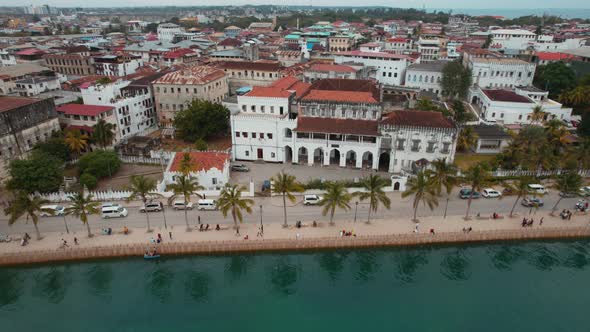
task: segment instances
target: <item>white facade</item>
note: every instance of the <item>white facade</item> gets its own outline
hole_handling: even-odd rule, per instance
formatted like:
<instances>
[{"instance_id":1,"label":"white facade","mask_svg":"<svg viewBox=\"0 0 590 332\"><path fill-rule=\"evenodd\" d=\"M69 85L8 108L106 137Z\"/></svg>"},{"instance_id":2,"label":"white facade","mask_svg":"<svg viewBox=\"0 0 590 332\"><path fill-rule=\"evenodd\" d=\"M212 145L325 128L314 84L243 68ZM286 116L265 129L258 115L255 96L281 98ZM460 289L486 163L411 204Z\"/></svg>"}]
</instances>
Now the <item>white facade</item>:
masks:
<instances>
[{"instance_id":1,"label":"white facade","mask_svg":"<svg viewBox=\"0 0 590 332\"><path fill-rule=\"evenodd\" d=\"M547 52L564 50L571 49L577 49L585 46L586 39L578 38L573 38L571 39L567 39L562 42L553 42L552 40L548 42L538 42L534 44L535 51L545 51Z\"/></svg>"},{"instance_id":2,"label":"white facade","mask_svg":"<svg viewBox=\"0 0 590 332\"><path fill-rule=\"evenodd\" d=\"M473 80L473 84L485 88L510 88L518 86L531 86L533 81L536 65L519 59L497 58L475 58L471 57L467 62L467 66L472 70Z\"/></svg>"},{"instance_id":3,"label":"white facade","mask_svg":"<svg viewBox=\"0 0 590 332\"><path fill-rule=\"evenodd\" d=\"M406 72L405 86L418 88L423 91L428 91L442 96L442 88L440 84L442 77L442 69L447 62L443 61L435 61L422 64L414 64L409 66Z\"/></svg>"},{"instance_id":4,"label":"white facade","mask_svg":"<svg viewBox=\"0 0 590 332\"><path fill-rule=\"evenodd\" d=\"M98 84L81 90L84 104L112 106L115 107L115 115L117 119L117 125L118 133L121 138L127 138L139 134L147 129L157 125L157 116L152 95L150 89L146 87L130 89L126 89L131 82L129 81L119 81L105 85Z\"/></svg>"},{"instance_id":5,"label":"white facade","mask_svg":"<svg viewBox=\"0 0 590 332\"><path fill-rule=\"evenodd\" d=\"M501 50L509 49L518 50L524 50L529 47L534 46L537 38L536 34L527 30L519 29L500 29L489 31L492 36L492 47Z\"/></svg>"},{"instance_id":6,"label":"white facade","mask_svg":"<svg viewBox=\"0 0 590 332\"><path fill-rule=\"evenodd\" d=\"M547 97L548 93L534 88L518 88L513 91L503 90L484 90L478 87L475 87L470 90L470 100L473 106L475 106L482 119L489 123L516 124L530 124L534 106L541 106L546 115L546 120L554 119L567 120L571 120L572 114L572 109L562 107L562 104L552 100Z\"/></svg>"},{"instance_id":7,"label":"white facade","mask_svg":"<svg viewBox=\"0 0 590 332\"><path fill-rule=\"evenodd\" d=\"M417 44L418 48L418 52L421 54L420 59L421 62L426 62L431 61L438 60L440 56L440 50L441 42L439 38L424 38L420 37Z\"/></svg>"},{"instance_id":8,"label":"white facade","mask_svg":"<svg viewBox=\"0 0 590 332\"><path fill-rule=\"evenodd\" d=\"M230 161L229 154L222 152L202 151L204 152L190 152L191 158L191 163L198 165L200 164L200 155L204 158L209 158L211 154L222 156L225 160L219 168L216 167L202 168L198 171L193 171L188 174L198 181L199 185L203 186L205 191L213 191L222 189L229 181L230 177ZM182 157L183 153L175 152L167 166L166 170L163 175L162 187L174 183L176 177L182 175L179 171L174 169L175 165L175 159ZM209 164L207 161L207 163L203 161L203 163Z\"/></svg>"},{"instance_id":9,"label":"white facade","mask_svg":"<svg viewBox=\"0 0 590 332\"><path fill-rule=\"evenodd\" d=\"M61 86L60 81L58 77L34 77L21 80L15 82L16 86L16 90L20 96L36 96L41 94L41 93L58 90L61 90Z\"/></svg>"},{"instance_id":10,"label":"white facade","mask_svg":"<svg viewBox=\"0 0 590 332\"><path fill-rule=\"evenodd\" d=\"M171 42L176 34L183 33L185 32L185 29L175 24L169 23L158 24L157 31L158 39L161 41Z\"/></svg>"},{"instance_id":11,"label":"white facade","mask_svg":"<svg viewBox=\"0 0 590 332\"><path fill-rule=\"evenodd\" d=\"M403 84L406 70L409 63L408 57L401 55L396 55L388 53L376 52L363 52L354 51L350 52L344 52L335 54L334 59L335 63L340 64L348 62L362 63L366 67L372 67L376 70L374 79L383 84L399 86Z\"/></svg>"},{"instance_id":12,"label":"white facade","mask_svg":"<svg viewBox=\"0 0 590 332\"><path fill-rule=\"evenodd\" d=\"M143 66L143 61L140 57L136 59L131 59L125 60L121 62L95 62L96 71L99 75L120 77L128 75L135 73L137 69Z\"/></svg>"},{"instance_id":13,"label":"white facade","mask_svg":"<svg viewBox=\"0 0 590 332\"><path fill-rule=\"evenodd\" d=\"M17 63L16 57L13 55L5 51L0 51L0 67L5 66L9 66L16 65Z\"/></svg>"}]
</instances>

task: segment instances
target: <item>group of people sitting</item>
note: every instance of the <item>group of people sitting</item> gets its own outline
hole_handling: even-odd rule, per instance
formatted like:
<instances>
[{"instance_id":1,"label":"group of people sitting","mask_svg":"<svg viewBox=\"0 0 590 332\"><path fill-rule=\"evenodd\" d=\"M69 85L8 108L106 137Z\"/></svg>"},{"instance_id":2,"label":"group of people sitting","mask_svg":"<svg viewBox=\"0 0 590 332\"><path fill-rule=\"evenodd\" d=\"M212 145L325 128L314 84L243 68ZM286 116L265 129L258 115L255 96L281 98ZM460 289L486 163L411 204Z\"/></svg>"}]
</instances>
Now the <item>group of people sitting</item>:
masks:
<instances>
[{"instance_id":1,"label":"group of people sitting","mask_svg":"<svg viewBox=\"0 0 590 332\"><path fill-rule=\"evenodd\" d=\"M495 212L492 214L492 219L502 219L503 217L499 214Z\"/></svg>"},{"instance_id":2,"label":"group of people sitting","mask_svg":"<svg viewBox=\"0 0 590 332\"><path fill-rule=\"evenodd\" d=\"M463 232L466 233L468 233L472 231L472 227L468 227L470 228L463 228Z\"/></svg>"},{"instance_id":3,"label":"group of people sitting","mask_svg":"<svg viewBox=\"0 0 590 332\"><path fill-rule=\"evenodd\" d=\"M521 226L524 227L532 227L534 223L534 218L528 219L526 217L522 219ZM543 218L541 218L540 224L542 224L542 222Z\"/></svg>"},{"instance_id":4,"label":"group of people sitting","mask_svg":"<svg viewBox=\"0 0 590 332\"><path fill-rule=\"evenodd\" d=\"M163 239L160 233L158 233L156 239L152 238L150 239L150 243L155 244L159 244L163 242Z\"/></svg>"},{"instance_id":5,"label":"group of people sitting","mask_svg":"<svg viewBox=\"0 0 590 332\"><path fill-rule=\"evenodd\" d=\"M200 232L204 231L208 231L210 227L209 224L206 224L205 228L202 223L201 225L200 223L199 230ZM215 228L216 232L217 231L221 230L221 228L218 223Z\"/></svg>"},{"instance_id":6,"label":"group of people sitting","mask_svg":"<svg viewBox=\"0 0 590 332\"><path fill-rule=\"evenodd\" d=\"M103 228L102 230L102 234L105 235L112 235L112 228L110 227L108 228Z\"/></svg>"},{"instance_id":7,"label":"group of people sitting","mask_svg":"<svg viewBox=\"0 0 590 332\"><path fill-rule=\"evenodd\" d=\"M21 240L21 246L26 246L31 238L29 234L27 233L26 232Z\"/></svg>"},{"instance_id":8,"label":"group of people sitting","mask_svg":"<svg viewBox=\"0 0 590 332\"><path fill-rule=\"evenodd\" d=\"M563 220L571 220L572 214L573 213L569 210L564 209L560 214L560 216L562 219Z\"/></svg>"},{"instance_id":9,"label":"group of people sitting","mask_svg":"<svg viewBox=\"0 0 590 332\"><path fill-rule=\"evenodd\" d=\"M349 231L343 230L341 231L340 232L340 237L347 236L351 236L356 237L356 235L353 231Z\"/></svg>"}]
</instances>

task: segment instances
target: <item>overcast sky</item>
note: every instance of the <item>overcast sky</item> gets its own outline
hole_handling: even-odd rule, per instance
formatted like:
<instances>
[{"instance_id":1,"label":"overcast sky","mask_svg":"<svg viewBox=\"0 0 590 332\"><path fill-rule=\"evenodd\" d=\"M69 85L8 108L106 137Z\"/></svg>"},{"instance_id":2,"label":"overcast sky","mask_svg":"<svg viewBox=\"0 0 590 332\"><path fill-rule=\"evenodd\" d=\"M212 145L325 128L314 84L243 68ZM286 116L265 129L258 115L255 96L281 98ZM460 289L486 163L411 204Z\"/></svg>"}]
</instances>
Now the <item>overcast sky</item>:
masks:
<instances>
[{"instance_id":1,"label":"overcast sky","mask_svg":"<svg viewBox=\"0 0 590 332\"><path fill-rule=\"evenodd\" d=\"M66 7L111 7L134 6L151 6L174 5L184 6L213 5L242 5L246 4L305 5L327 6L331 5L352 6L359 6L359 0L303 0L294 2L289 0L228 0L206 1L182 0L100 0L25 0L21 2L14 0L0 0L0 6L33 5L47 4L51 6ZM366 0L361 3L368 6L375 5L408 8L422 8L423 4L427 8L446 8L483 9L492 8L503 9L560 8L590 8L590 1L586 0L499 0L492 1L456 0L395 0L391 1L383 0Z\"/></svg>"}]
</instances>

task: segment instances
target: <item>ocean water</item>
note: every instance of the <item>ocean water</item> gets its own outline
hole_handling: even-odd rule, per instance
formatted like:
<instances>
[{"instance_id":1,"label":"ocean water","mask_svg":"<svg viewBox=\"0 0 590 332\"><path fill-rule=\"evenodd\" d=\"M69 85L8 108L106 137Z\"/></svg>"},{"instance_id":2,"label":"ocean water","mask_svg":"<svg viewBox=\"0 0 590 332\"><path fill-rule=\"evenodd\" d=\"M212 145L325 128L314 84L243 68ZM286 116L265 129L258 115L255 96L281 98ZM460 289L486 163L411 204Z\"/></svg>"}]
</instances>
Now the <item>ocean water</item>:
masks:
<instances>
[{"instance_id":1,"label":"ocean water","mask_svg":"<svg viewBox=\"0 0 590 332\"><path fill-rule=\"evenodd\" d=\"M466 246L276 254L164 258L158 262L133 259L26 267L0 268L0 328L4 331L319 331L590 331L590 241L536 242Z\"/></svg>"}]
</instances>

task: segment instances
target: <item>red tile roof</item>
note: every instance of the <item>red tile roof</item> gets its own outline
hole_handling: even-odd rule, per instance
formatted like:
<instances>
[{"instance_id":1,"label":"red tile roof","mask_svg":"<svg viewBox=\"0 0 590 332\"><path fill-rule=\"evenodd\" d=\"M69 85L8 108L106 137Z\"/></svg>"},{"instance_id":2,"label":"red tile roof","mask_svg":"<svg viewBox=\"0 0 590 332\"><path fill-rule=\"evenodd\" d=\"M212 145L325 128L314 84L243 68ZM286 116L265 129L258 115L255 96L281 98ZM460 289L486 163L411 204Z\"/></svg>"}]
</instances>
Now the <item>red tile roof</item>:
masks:
<instances>
[{"instance_id":1,"label":"red tile roof","mask_svg":"<svg viewBox=\"0 0 590 332\"><path fill-rule=\"evenodd\" d=\"M362 52L358 50L353 50L355 51L341 52L334 53L335 55L350 56L372 57L375 57L389 59L410 59L408 56L400 54L396 54L383 52Z\"/></svg>"},{"instance_id":2,"label":"red tile roof","mask_svg":"<svg viewBox=\"0 0 590 332\"><path fill-rule=\"evenodd\" d=\"M311 66L309 70L311 71L328 72L344 72L353 73L357 71L357 70L351 67L346 65L328 64L323 64L319 63Z\"/></svg>"},{"instance_id":3,"label":"red tile roof","mask_svg":"<svg viewBox=\"0 0 590 332\"><path fill-rule=\"evenodd\" d=\"M15 55L38 55L45 54L47 53L43 51L35 48L28 48L15 53Z\"/></svg>"},{"instance_id":4,"label":"red tile roof","mask_svg":"<svg viewBox=\"0 0 590 332\"><path fill-rule=\"evenodd\" d=\"M186 55L197 55L197 53L190 49L186 48L180 48L173 51L170 51L163 54L163 58L166 59L174 59L182 57Z\"/></svg>"},{"instance_id":5,"label":"red tile roof","mask_svg":"<svg viewBox=\"0 0 590 332\"><path fill-rule=\"evenodd\" d=\"M311 84L302 82L295 77L291 76L287 76L275 82L271 85L272 87L290 91L295 91L296 97L300 98L302 96L309 90Z\"/></svg>"},{"instance_id":6,"label":"red tile roof","mask_svg":"<svg viewBox=\"0 0 590 332\"><path fill-rule=\"evenodd\" d=\"M251 91L246 94L245 95L245 96L250 97L261 97L282 98L289 98L292 93L286 90L280 89L282 88L270 87L261 87L255 86Z\"/></svg>"},{"instance_id":7,"label":"red tile roof","mask_svg":"<svg viewBox=\"0 0 590 332\"><path fill-rule=\"evenodd\" d=\"M556 52L537 52L536 54L539 59L539 60L546 61L551 61L570 60L575 58L575 56L573 55L564 53Z\"/></svg>"},{"instance_id":8,"label":"red tile roof","mask_svg":"<svg viewBox=\"0 0 590 332\"><path fill-rule=\"evenodd\" d=\"M445 117L441 112L423 111L394 111L387 114L381 119L381 124L396 126L426 127L441 128L453 128L455 127L453 122Z\"/></svg>"},{"instance_id":9,"label":"red tile roof","mask_svg":"<svg viewBox=\"0 0 590 332\"><path fill-rule=\"evenodd\" d=\"M197 85L206 84L221 78L225 76L225 73L221 70L206 66L191 66L166 74L152 83L155 84L180 84Z\"/></svg>"},{"instance_id":10,"label":"red tile roof","mask_svg":"<svg viewBox=\"0 0 590 332\"><path fill-rule=\"evenodd\" d=\"M530 99L524 96L519 95L514 92L506 90L483 90L484 94L493 101L505 102L526 103L532 103Z\"/></svg>"},{"instance_id":11,"label":"red tile roof","mask_svg":"<svg viewBox=\"0 0 590 332\"><path fill-rule=\"evenodd\" d=\"M65 104L57 107L57 111L68 115L96 116L103 113L114 109L114 107L110 106L89 105L81 104Z\"/></svg>"},{"instance_id":12,"label":"red tile roof","mask_svg":"<svg viewBox=\"0 0 590 332\"><path fill-rule=\"evenodd\" d=\"M227 38L216 44L219 46L231 46L238 47L242 45L242 42L234 38Z\"/></svg>"},{"instance_id":13,"label":"red tile roof","mask_svg":"<svg viewBox=\"0 0 590 332\"><path fill-rule=\"evenodd\" d=\"M374 98L372 93L368 92L342 91L326 90L312 90L304 96L302 100L309 101L329 101L349 103L378 103L378 101Z\"/></svg>"},{"instance_id":14,"label":"red tile roof","mask_svg":"<svg viewBox=\"0 0 590 332\"><path fill-rule=\"evenodd\" d=\"M0 112L3 112L11 110L32 104L41 101L41 99L28 98L22 97L4 97L0 96Z\"/></svg>"},{"instance_id":15,"label":"red tile roof","mask_svg":"<svg viewBox=\"0 0 590 332\"><path fill-rule=\"evenodd\" d=\"M332 133L335 134L363 135L370 136L378 136L378 121L363 120L330 118L312 117L299 116L297 119L297 127L292 131L301 132Z\"/></svg>"},{"instance_id":16,"label":"red tile roof","mask_svg":"<svg viewBox=\"0 0 590 332\"><path fill-rule=\"evenodd\" d=\"M190 157L191 161L191 171L196 172L203 171L207 171L213 168L223 171L224 165L229 162L230 156L228 153L218 152L200 151L198 152L189 152ZM171 172L180 172L180 165L184 155L184 153L176 153L169 170Z\"/></svg>"}]
</instances>

